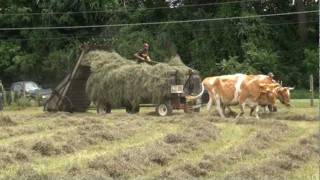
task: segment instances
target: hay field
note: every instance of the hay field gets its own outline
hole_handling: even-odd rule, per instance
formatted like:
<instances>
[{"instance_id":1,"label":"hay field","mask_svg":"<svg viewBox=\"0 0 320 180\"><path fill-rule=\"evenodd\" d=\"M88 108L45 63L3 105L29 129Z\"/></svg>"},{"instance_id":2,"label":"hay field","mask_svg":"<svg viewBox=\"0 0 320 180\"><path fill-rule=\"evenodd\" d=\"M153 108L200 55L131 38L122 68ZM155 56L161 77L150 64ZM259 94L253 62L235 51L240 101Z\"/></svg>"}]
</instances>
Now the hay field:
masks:
<instances>
[{"instance_id":1,"label":"hay field","mask_svg":"<svg viewBox=\"0 0 320 180\"><path fill-rule=\"evenodd\" d=\"M116 110L110 115L98 115L91 111L84 113L45 113L39 108L31 108L19 111L6 110L0 118L0 179L162 179L302 179L319 179L319 123L315 118L319 108L310 108L307 100L294 100L292 109L287 109L279 104L279 111L273 115L262 115L262 119L243 118L238 120L231 119L221 119L213 112L209 115L203 107L201 114L185 114L181 111L175 111L174 115L169 117L158 117L153 114L154 108L142 108L140 114L134 115L125 114L125 110Z\"/></svg>"}]
</instances>

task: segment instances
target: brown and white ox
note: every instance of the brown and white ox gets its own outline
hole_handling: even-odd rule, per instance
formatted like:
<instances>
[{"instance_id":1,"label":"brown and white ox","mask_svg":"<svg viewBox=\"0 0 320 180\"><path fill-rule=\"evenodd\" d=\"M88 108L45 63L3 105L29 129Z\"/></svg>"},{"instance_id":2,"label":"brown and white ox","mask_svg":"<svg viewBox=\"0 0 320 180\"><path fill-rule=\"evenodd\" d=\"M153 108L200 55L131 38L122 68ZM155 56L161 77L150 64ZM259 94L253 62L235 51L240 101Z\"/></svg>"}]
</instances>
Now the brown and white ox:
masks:
<instances>
[{"instance_id":1,"label":"brown and white ox","mask_svg":"<svg viewBox=\"0 0 320 180\"><path fill-rule=\"evenodd\" d=\"M267 76L261 75L254 75L236 74L234 75L228 75L212 77L205 78L203 81L204 86L208 91L210 98L208 105L208 109L209 111L211 106L214 100L215 102L217 111L218 111L221 117L225 117L224 112L224 108L235 105L240 105L241 112L237 115L237 118L244 114L244 110L246 105L252 108L252 113L255 109L255 115L259 120L258 110L259 112L259 105L274 105L277 98L282 102L289 105L290 99L289 89L286 89L286 95L282 94L284 90L275 83L272 79Z\"/></svg>"},{"instance_id":2,"label":"brown and white ox","mask_svg":"<svg viewBox=\"0 0 320 180\"><path fill-rule=\"evenodd\" d=\"M274 103L269 101L274 98L273 96L275 95L276 97L280 102L288 107L290 107L290 90L292 90L295 88L291 87L283 87L278 83L270 77L265 75L255 75L255 77L260 85L265 86L268 90L272 91L273 95L270 92L262 94L259 99L259 105L264 107L268 106L270 111L276 107ZM271 106L271 110L270 108Z\"/></svg>"}]
</instances>

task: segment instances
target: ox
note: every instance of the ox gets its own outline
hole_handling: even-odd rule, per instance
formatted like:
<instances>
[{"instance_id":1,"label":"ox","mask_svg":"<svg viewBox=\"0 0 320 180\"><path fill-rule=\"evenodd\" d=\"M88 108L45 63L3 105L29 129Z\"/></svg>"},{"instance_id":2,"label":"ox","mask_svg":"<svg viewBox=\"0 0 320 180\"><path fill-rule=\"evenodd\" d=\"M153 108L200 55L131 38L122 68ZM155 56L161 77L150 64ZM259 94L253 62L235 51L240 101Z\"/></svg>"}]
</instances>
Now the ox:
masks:
<instances>
[{"instance_id":1,"label":"ox","mask_svg":"<svg viewBox=\"0 0 320 180\"><path fill-rule=\"evenodd\" d=\"M283 88L278 86L270 77L262 75L254 75L237 74L233 75L229 75L212 77L205 78L203 81L204 86L208 91L210 98L208 105L208 109L209 111L213 101L214 100L216 104L216 108L219 113L221 117L225 117L224 112L225 107L229 108L229 106L236 105L240 105L241 112L237 115L237 118L244 114L244 109L247 104L251 109L251 115L255 109L255 115L259 120L258 110L259 112L259 105L274 105L277 98L284 104L289 105L289 88Z\"/></svg>"},{"instance_id":2,"label":"ox","mask_svg":"<svg viewBox=\"0 0 320 180\"><path fill-rule=\"evenodd\" d=\"M265 75L256 75L256 78L260 85L268 86L266 87L271 90L274 95L269 94L265 94L261 95L259 102L259 105L262 106L266 107L267 105L269 108L270 112L273 111L274 108L276 108L275 103L273 100L274 97L270 97L275 95L276 97L280 102L288 107L290 107L290 90L292 90L295 88L291 87L283 87L278 83L270 77ZM252 114L252 109L251 112L250 114Z\"/></svg>"}]
</instances>

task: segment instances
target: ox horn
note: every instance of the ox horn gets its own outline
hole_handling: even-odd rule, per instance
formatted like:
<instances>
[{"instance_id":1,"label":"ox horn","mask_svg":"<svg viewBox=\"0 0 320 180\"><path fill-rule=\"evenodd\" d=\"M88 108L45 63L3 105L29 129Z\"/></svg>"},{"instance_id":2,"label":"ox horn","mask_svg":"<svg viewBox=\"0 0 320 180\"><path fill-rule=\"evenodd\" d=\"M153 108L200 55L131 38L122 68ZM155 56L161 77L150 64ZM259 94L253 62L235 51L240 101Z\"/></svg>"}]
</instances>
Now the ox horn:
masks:
<instances>
[{"instance_id":1,"label":"ox horn","mask_svg":"<svg viewBox=\"0 0 320 180\"><path fill-rule=\"evenodd\" d=\"M203 83L201 83L201 89L202 89L200 93L198 95L194 96L189 96L191 95L187 96L186 95L186 99L190 100L194 100L200 98L203 94L205 89Z\"/></svg>"},{"instance_id":2,"label":"ox horn","mask_svg":"<svg viewBox=\"0 0 320 180\"><path fill-rule=\"evenodd\" d=\"M294 87L288 87L288 90L294 90L296 88Z\"/></svg>"}]
</instances>

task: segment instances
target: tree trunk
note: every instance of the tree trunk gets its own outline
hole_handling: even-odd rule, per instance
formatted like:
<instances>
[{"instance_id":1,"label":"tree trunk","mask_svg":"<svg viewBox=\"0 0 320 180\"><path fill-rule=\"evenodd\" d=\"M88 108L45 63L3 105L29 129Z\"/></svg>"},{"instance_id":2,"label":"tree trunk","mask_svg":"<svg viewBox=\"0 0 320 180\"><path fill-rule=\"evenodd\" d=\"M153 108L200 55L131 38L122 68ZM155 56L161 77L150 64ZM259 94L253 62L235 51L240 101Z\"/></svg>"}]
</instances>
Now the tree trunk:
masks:
<instances>
[{"instance_id":1,"label":"tree trunk","mask_svg":"<svg viewBox=\"0 0 320 180\"><path fill-rule=\"evenodd\" d=\"M298 33L300 37L300 40L304 42L307 38L308 33L307 30L307 25L306 23L307 19L306 14L298 14ZM295 0L296 7L297 11L305 11L305 6L303 0Z\"/></svg>"}]
</instances>

